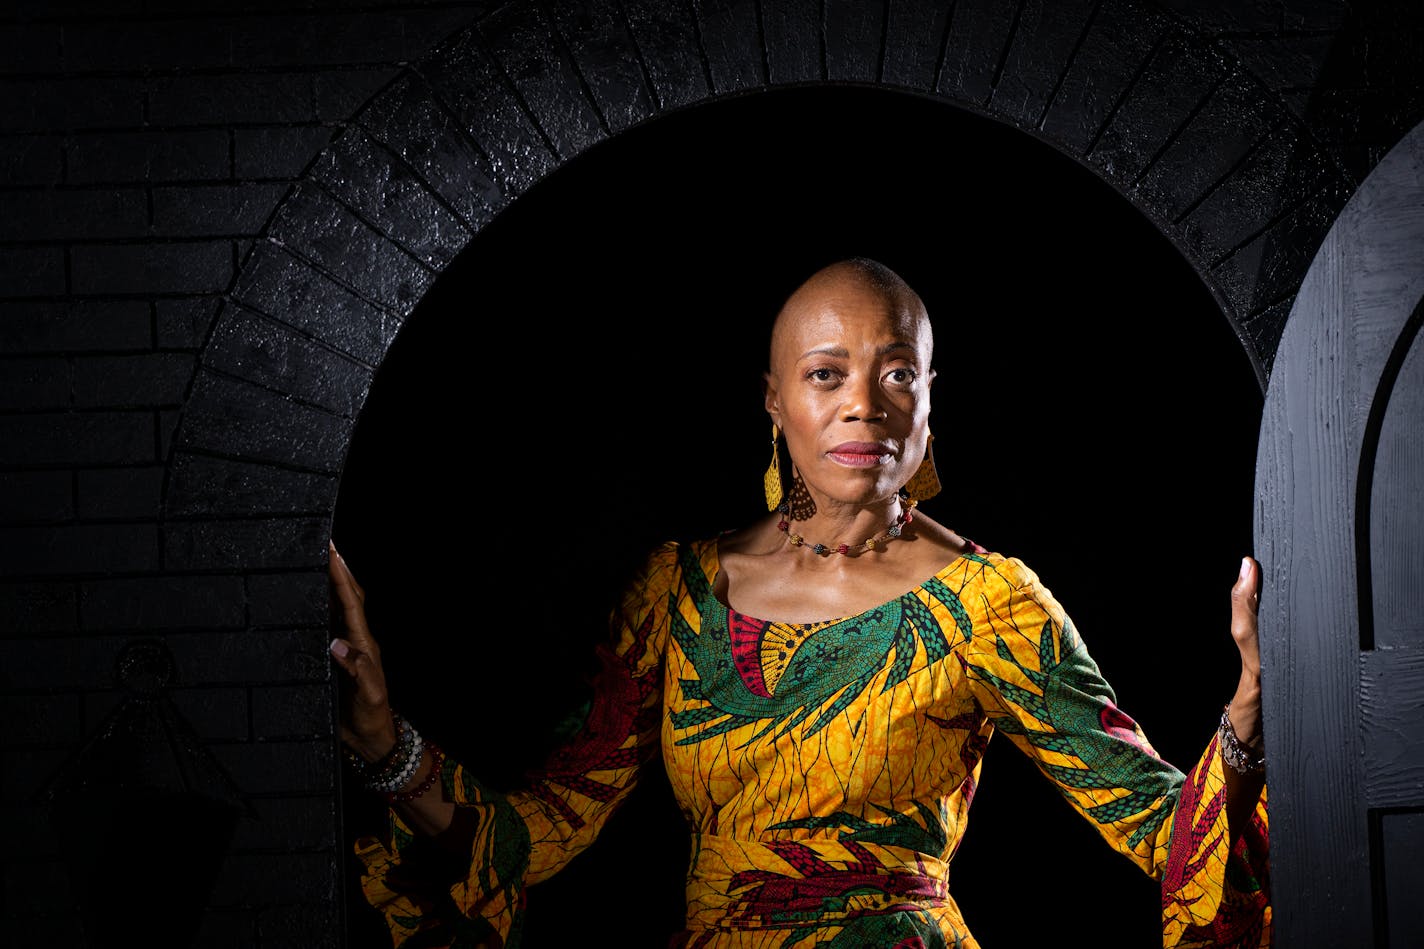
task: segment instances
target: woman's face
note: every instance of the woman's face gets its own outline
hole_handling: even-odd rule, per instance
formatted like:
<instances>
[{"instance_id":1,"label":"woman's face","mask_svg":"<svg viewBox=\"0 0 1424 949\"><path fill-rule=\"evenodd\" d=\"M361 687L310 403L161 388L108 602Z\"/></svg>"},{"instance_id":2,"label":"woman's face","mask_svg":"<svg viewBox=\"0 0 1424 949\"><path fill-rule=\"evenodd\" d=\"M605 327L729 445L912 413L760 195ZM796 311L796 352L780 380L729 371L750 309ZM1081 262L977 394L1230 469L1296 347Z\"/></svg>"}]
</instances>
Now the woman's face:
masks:
<instances>
[{"instance_id":1,"label":"woman's face","mask_svg":"<svg viewBox=\"0 0 1424 949\"><path fill-rule=\"evenodd\" d=\"M928 320L917 301L894 300L854 279L798 290L780 316L773 334L770 370L767 375L766 409L785 435L791 459L812 493L844 503L868 503L892 495L911 478L926 453L932 342Z\"/></svg>"}]
</instances>

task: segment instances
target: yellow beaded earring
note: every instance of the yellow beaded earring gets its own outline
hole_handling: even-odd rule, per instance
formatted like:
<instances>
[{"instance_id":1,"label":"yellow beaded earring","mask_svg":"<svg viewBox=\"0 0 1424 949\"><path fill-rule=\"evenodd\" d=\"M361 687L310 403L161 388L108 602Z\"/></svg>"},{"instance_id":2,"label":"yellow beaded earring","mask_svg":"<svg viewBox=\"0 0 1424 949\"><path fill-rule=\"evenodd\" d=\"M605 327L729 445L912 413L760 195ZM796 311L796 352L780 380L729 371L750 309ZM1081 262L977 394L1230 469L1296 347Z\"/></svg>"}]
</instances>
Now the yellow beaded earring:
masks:
<instances>
[{"instance_id":1,"label":"yellow beaded earring","mask_svg":"<svg viewBox=\"0 0 1424 949\"><path fill-rule=\"evenodd\" d=\"M779 461L779 455L777 441L779 434L778 426L773 422L771 443L772 447L771 462L764 475L764 492L769 511L776 510L781 503L783 495L783 486Z\"/></svg>"},{"instance_id":2,"label":"yellow beaded earring","mask_svg":"<svg viewBox=\"0 0 1424 949\"><path fill-rule=\"evenodd\" d=\"M926 452L922 462L910 480L904 487L909 496L919 501L923 501L939 493L942 487L933 458L932 447L934 438L931 433L927 438Z\"/></svg>"}]
</instances>

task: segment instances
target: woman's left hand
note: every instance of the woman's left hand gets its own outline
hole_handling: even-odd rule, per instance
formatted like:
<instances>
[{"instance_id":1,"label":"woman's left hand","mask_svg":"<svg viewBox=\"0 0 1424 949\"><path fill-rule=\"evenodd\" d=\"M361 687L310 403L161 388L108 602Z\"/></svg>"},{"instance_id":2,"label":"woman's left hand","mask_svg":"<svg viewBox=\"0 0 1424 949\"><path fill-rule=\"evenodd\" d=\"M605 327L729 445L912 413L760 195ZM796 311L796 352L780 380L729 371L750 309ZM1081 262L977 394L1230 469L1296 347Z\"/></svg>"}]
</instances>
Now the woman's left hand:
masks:
<instances>
[{"instance_id":1,"label":"woman's left hand","mask_svg":"<svg viewBox=\"0 0 1424 949\"><path fill-rule=\"evenodd\" d=\"M1237 691L1231 702L1230 717L1239 739L1249 745L1259 745L1261 733L1261 676L1258 637L1258 614L1261 574L1259 563L1249 556L1243 559L1239 576L1231 592L1231 633L1241 656L1241 671Z\"/></svg>"}]
</instances>

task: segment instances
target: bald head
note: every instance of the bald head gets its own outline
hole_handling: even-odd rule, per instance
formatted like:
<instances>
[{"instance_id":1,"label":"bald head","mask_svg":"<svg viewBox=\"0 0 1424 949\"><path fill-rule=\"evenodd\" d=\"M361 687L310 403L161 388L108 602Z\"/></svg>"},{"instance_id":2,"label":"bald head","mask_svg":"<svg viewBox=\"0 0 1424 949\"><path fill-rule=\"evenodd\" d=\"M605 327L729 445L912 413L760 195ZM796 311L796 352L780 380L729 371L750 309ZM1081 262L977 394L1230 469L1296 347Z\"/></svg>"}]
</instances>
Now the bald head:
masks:
<instances>
[{"instance_id":1,"label":"bald head","mask_svg":"<svg viewBox=\"0 0 1424 949\"><path fill-rule=\"evenodd\" d=\"M872 299L894 321L904 325L932 347L931 325L922 300L901 276L884 264L867 257L853 257L834 262L815 272L788 297L779 310L772 329L770 351L772 367L775 371L779 348L785 343L791 326L819 318L827 309L853 302L861 305Z\"/></svg>"}]
</instances>

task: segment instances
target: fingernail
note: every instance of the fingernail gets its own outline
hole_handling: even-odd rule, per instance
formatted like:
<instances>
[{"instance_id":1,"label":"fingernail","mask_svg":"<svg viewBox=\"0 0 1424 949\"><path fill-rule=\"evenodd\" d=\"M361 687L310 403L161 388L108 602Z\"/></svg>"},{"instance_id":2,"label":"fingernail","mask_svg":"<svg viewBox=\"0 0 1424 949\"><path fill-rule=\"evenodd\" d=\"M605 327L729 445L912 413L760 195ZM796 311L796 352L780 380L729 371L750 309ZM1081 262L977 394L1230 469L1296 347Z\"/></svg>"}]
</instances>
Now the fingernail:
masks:
<instances>
[{"instance_id":1,"label":"fingernail","mask_svg":"<svg viewBox=\"0 0 1424 949\"><path fill-rule=\"evenodd\" d=\"M1240 569L1240 578L1244 579L1250 574L1250 559L1247 557L1243 557Z\"/></svg>"},{"instance_id":2,"label":"fingernail","mask_svg":"<svg viewBox=\"0 0 1424 949\"><path fill-rule=\"evenodd\" d=\"M329 647L332 654L339 658L345 658L349 652L349 647L342 639L333 639Z\"/></svg>"}]
</instances>

